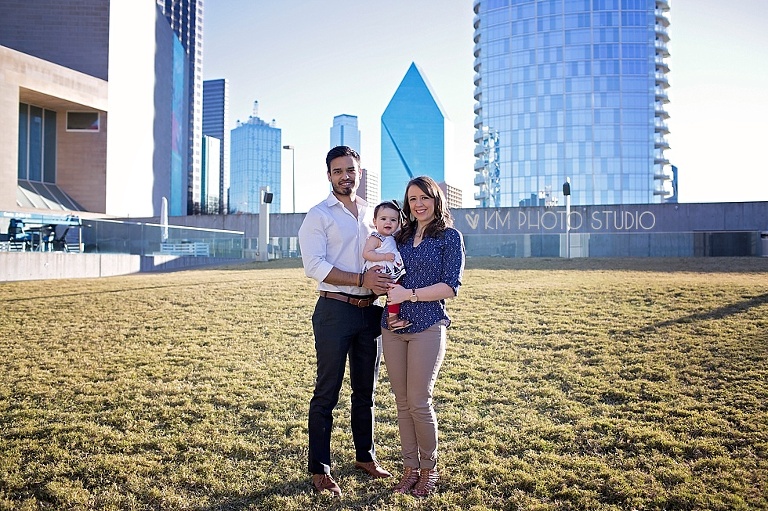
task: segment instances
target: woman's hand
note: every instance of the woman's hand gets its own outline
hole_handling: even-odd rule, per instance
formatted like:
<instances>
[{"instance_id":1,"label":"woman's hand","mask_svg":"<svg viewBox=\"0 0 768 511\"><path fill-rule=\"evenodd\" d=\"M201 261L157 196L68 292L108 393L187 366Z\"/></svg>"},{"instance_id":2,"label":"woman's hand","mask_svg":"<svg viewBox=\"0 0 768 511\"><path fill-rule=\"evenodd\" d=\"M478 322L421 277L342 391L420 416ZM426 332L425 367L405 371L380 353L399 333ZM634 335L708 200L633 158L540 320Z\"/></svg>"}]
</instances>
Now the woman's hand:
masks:
<instances>
[{"instance_id":1,"label":"woman's hand","mask_svg":"<svg viewBox=\"0 0 768 511\"><path fill-rule=\"evenodd\" d=\"M388 299L388 303L397 304L409 300L412 293L411 290L405 288L399 284L391 283L389 285L389 289L387 293Z\"/></svg>"}]
</instances>

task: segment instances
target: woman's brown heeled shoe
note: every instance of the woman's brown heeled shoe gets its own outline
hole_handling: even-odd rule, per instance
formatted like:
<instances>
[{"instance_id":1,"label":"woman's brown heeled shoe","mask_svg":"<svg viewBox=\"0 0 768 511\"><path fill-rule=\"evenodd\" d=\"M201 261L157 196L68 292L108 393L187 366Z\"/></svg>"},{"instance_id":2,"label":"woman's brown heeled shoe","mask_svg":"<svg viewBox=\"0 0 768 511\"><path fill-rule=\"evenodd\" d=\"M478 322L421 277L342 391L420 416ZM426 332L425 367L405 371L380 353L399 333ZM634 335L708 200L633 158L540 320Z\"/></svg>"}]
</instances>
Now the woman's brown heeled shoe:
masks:
<instances>
[{"instance_id":1,"label":"woman's brown heeled shoe","mask_svg":"<svg viewBox=\"0 0 768 511\"><path fill-rule=\"evenodd\" d=\"M439 476L439 475L436 469L419 469L419 479L412 491L412 495L419 497L426 497L435 489Z\"/></svg>"},{"instance_id":2,"label":"woman's brown heeled shoe","mask_svg":"<svg viewBox=\"0 0 768 511\"><path fill-rule=\"evenodd\" d=\"M418 470L411 467L404 467L404 471L402 476L399 482L392 488L393 492L398 493L404 494L409 493L416 484L419 478L419 474Z\"/></svg>"}]
</instances>

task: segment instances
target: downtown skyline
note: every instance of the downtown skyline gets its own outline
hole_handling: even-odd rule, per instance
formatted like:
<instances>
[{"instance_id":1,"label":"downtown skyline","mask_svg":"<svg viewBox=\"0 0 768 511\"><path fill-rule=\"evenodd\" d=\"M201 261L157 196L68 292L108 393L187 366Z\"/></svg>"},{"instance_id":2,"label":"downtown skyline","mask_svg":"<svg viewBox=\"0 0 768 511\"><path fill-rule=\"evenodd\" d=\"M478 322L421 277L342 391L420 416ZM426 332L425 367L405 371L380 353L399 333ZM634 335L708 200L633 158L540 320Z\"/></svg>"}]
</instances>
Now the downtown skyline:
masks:
<instances>
[{"instance_id":1,"label":"downtown skyline","mask_svg":"<svg viewBox=\"0 0 768 511\"><path fill-rule=\"evenodd\" d=\"M264 120L274 119L284 135L281 143L295 146L297 211L305 211L328 193L323 157L329 148L327 133L336 114L358 115L364 168L380 170L380 121L383 113L411 61L420 66L455 128L455 167L463 173L445 177L464 190L464 207L474 207L473 106L472 1L447 0L438 11L425 2L395 1L384 6L337 0L330 6L290 0L275 6L251 2L209 0L205 5L205 38L203 71L205 79L226 78L230 81L230 128L247 118L254 100L259 102ZM668 158L680 171L680 202L729 202L767 200L768 165L759 155L761 135L768 132L768 63L768 37L761 28L768 20L768 6L754 0L740 2L738 11L712 1L672 0L670 15L670 129ZM291 190L291 154L283 154L283 190Z\"/></svg>"}]
</instances>

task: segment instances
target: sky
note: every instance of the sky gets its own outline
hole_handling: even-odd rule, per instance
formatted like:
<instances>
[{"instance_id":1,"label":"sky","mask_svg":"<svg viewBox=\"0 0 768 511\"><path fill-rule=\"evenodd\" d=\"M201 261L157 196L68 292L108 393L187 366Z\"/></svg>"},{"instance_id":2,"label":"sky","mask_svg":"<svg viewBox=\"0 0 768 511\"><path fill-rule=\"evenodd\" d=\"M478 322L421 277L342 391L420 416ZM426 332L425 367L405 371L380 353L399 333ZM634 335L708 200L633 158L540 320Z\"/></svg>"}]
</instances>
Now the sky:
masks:
<instances>
[{"instance_id":1,"label":"sky","mask_svg":"<svg viewBox=\"0 0 768 511\"><path fill-rule=\"evenodd\" d=\"M356 115L361 133L361 159L363 168L380 170L380 119L412 61L419 66L454 128L454 167L466 171L446 176L446 181L464 190L464 207L473 207L474 90L472 0L206 0L204 15L203 79L227 78L230 90L230 129L249 119L258 100L258 116L282 129L282 144L295 146L296 212L304 212L327 196L329 191L325 163L333 117L342 114ZM768 155L763 154L768 137L768 0L670 0L669 114L668 159L679 168L679 202L735 202L768 200ZM292 152L283 150L282 212L292 212Z\"/></svg>"}]
</instances>

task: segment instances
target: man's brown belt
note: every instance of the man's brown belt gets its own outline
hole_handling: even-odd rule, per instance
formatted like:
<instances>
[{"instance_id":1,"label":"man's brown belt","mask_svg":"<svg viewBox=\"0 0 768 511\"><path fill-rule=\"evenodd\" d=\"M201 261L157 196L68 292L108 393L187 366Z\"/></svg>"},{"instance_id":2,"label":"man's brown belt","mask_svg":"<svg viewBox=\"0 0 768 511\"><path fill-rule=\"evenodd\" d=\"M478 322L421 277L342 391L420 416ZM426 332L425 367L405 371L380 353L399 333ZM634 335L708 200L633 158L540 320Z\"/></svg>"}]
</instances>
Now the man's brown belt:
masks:
<instances>
[{"instance_id":1,"label":"man's brown belt","mask_svg":"<svg viewBox=\"0 0 768 511\"><path fill-rule=\"evenodd\" d=\"M361 308L366 307L370 305L376 300L376 296L374 295L365 296L358 298L338 293L324 291L320 291L320 296L327 298L336 300L348 303L354 306Z\"/></svg>"}]
</instances>

